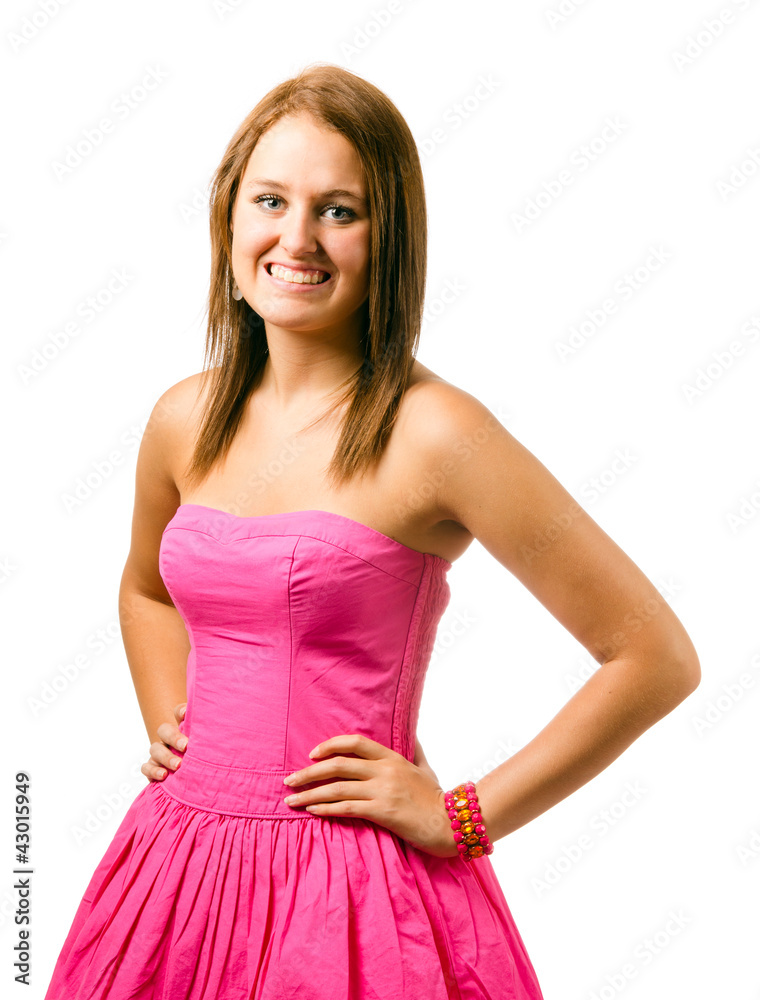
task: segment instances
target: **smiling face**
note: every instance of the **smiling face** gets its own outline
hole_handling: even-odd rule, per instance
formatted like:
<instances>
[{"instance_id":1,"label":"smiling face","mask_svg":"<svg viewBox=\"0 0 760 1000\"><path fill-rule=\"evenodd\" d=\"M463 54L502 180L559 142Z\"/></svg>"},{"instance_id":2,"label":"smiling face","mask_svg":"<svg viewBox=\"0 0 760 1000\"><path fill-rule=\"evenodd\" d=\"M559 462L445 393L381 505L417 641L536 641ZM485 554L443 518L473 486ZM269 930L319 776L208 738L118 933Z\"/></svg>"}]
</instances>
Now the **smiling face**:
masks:
<instances>
[{"instance_id":1,"label":"smiling face","mask_svg":"<svg viewBox=\"0 0 760 1000\"><path fill-rule=\"evenodd\" d=\"M330 340L337 336L355 343L361 332L361 308L369 293L370 221L361 161L354 147L341 134L324 128L307 115L283 117L260 137L247 163L235 201L232 217L232 271L245 300L264 320L269 334L272 328L325 334Z\"/></svg>"}]
</instances>

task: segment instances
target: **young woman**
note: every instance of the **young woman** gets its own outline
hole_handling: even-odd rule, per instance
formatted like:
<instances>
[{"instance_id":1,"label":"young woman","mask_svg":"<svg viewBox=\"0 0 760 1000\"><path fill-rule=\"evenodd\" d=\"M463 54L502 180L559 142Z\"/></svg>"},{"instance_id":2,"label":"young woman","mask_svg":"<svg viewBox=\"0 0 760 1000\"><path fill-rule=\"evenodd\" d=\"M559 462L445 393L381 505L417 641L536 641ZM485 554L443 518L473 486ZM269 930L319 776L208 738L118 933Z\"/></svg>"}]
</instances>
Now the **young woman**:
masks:
<instances>
[{"instance_id":1,"label":"young woman","mask_svg":"<svg viewBox=\"0 0 760 1000\"><path fill-rule=\"evenodd\" d=\"M90 881L56 965L47 1000L146 998L181 1000L449 1000L537 1000L540 986L490 862L493 845L585 784L697 687L699 659L683 626L649 580L482 403L416 362L426 271L426 212L420 163L411 133L396 107L373 85L338 67L318 64L273 89L240 125L215 173L211 201L212 266L205 370L168 388L154 407L138 457L131 547L120 590L120 613L126 652L151 744L147 786L137 795ZM447 573L475 537L585 646L602 667L529 744L470 788L442 789L416 738L417 713L436 628L449 599ZM452 718L452 738L466 741L473 720ZM488 684L474 669L471 683ZM648 607L646 623L633 612Z\"/></svg>"}]
</instances>

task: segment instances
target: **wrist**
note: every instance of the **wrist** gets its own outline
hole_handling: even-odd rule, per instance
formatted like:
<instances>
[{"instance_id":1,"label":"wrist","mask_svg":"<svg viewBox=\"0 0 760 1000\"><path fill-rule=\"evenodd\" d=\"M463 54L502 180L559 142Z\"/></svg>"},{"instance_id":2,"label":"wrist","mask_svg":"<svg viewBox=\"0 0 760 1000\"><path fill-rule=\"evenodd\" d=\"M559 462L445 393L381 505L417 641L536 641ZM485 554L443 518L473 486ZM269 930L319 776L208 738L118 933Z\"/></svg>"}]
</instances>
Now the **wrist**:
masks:
<instances>
[{"instance_id":1,"label":"wrist","mask_svg":"<svg viewBox=\"0 0 760 1000\"><path fill-rule=\"evenodd\" d=\"M458 785L445 793L445 805L452 829L452 835L457 847L458 852L463 861L470 862L493 853L493 844L487 831L481 811L476 788L472 780Z\"/></svg>"}]
</instances>

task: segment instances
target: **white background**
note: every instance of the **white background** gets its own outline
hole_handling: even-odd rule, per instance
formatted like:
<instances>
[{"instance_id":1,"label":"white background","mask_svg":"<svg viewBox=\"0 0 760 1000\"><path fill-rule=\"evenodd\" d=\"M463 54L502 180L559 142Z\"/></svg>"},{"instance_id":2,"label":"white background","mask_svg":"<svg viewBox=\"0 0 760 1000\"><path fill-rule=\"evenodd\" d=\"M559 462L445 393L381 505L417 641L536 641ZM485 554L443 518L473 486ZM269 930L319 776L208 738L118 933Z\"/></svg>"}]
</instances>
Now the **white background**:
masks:
<instances>
[{"instance_id":1,"label":"white background","mask_svg":"<svg viewBox=\"0 0 760 1000\"><path fill-rule=\"evenodd\" d=\"M270 88L312 61L342 64L385 90L406 118L422 151L430 220L428 314L418 358L436 373L480 398L549 469L662 591L696 643L704 675L699 689L579 792L496 845L492 860L547 999L756 1000L760 829L757 781L760 644L757 622L760 486L757 385L760 362L758 269L760 126L757 114L759 3L697 2L463 4L437 1L266 5L257 3L46 1L3 5L3 192L0 250L6 331L2 389L6 451L0 554L6 641L2 725L4 740L0 925L3 994L13 977L12 781L20 768L33 776L33 989L11 993L41 999L82 893L131 801L143 786L147 741L118 630L117 592L129 542L137 447L149 411L164 389L202 368L209 258L205 194L209 179L237 125ZM534 737L571 695L571 681L595 661L476 541L449 573L452 595L428 674L419 727L420 740L444 788L484 772ZM116 123L89 155L64 173L54 167L107 115ZM618 308L562 358L557 347L610 297ZM89 323L77 311L122 269L130 278ZM473 722L455 742L449 728L462 704ZM72 319L81 332L58 349L50 345ZM81 477L94 485L85 500L66 504ZM129 91L136 106L125 118L114 110ZM148 93L138 87L151 70L162 80ZM438 301L448 282L461 289L452 303ZM577 861L573 847L585 833L592 843ZM530 201L539 203L532 222L519 226ZM639 286L633 295L618 291L629 274ZM88 667L65 673L82 653Z\"/></svg>"}]
</instances>

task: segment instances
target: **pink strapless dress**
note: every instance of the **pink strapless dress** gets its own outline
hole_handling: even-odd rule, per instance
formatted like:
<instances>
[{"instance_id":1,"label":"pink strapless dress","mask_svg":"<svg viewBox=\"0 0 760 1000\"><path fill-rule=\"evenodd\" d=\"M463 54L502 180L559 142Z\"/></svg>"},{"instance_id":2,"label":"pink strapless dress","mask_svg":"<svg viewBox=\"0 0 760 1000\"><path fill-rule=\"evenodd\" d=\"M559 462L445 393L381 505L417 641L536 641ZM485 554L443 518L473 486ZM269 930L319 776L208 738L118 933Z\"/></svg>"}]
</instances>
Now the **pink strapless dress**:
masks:
<instances>
[{"instance_id":1,"label":"pink strapless dress","mask_svg":"<svg viewBox=\"0 0 760 1000\"><path fill-rule=\"evenodd\" d=\"M315 510L246 517L195 504L182 504L163 532L158 563L165 584L186 625L192 646L187 663L187 711L181 727L190 740L181 765L161 782L149 782L135 797L89 882L61 951L44 1000L499 1000L542 1000L537 978L488 856L466 864L458 857L440 859L417 850L385 828L364 819L320 816L284 804L284 775L309 765L308 751L329 737L358 732L413 760L420 698L436 630L450 597L446 559L414 550L346 516Z\"/></svg>"}]
</instances>

